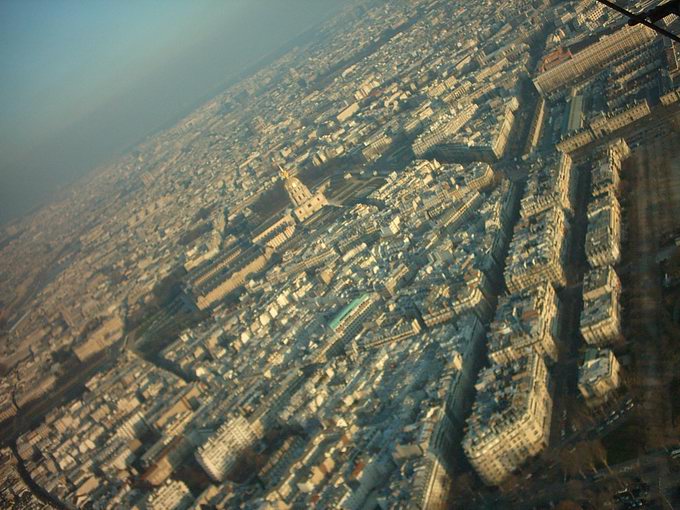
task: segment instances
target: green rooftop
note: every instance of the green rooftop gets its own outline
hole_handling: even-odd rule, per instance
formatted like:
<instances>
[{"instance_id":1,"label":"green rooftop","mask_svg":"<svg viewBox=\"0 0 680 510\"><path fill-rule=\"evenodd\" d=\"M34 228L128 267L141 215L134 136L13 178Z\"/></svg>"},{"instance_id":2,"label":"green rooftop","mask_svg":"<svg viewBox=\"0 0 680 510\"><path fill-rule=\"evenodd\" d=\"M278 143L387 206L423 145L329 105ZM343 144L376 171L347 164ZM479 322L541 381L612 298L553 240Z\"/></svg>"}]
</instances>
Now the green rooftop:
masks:
<instances>
[{"instance_id":1,"label":"green rooftop","mask_svg":"<svg viewBox=\"0 0 680 510\"><path fill-rule=\"evenodd\" d=\"M342 309L330 323L330 327L335 330L346 316L350 314L354 309L367 300L370 296L370 294L364 294L361 296L356 298L348 304L342 308Z\"/></svg>"}]
</instances>

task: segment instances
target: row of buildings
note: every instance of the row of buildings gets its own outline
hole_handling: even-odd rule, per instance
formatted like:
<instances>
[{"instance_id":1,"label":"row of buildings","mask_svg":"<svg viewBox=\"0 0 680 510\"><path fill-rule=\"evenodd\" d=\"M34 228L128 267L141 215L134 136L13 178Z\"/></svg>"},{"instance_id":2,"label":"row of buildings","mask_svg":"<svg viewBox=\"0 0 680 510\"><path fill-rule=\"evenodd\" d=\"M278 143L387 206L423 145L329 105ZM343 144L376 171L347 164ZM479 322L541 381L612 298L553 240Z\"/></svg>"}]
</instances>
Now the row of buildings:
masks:
<instances>
[{"instance_id":1,"label":"row of buildings","mask_svg":"<svg viewBox=\"0 0 680 510\"><path fill-rule=\"evenodd\" d=\"M592 200L588 208L588 231L586 241L586 250L588 261L592 268L584 275L583 292L583 309L580 320L580 333L589 347L579 370L578 389L589 406L596 407L607 401L621 385L621 368L615 353L609 347L619 347L624 340L622 327L621 282L614 267L620 258L621 228L621 214L617 198L619 192L620 174L623 161L630 156L630 149L624 139L616 139L600 147L592 165L591 176L591 188ZM609 225L602 225L602 215L608 220ZM600 206L604 199L604 206Z\"/></svg>"},{"instance_id":2,"label":"row of buildings","mask_svg":"<svg viewBox=\"0 0 680 510\"><path fill-rule=\"evenodd\" d=\"M560 301L556 290L566 285L566 268L569 240L569 221L571 217L575 177L569 156L557 155L550 158L536 160L530 170L523 197L520 202L520 216L510 240L504 275L508 294L499 298L493 319L488 330L486 343L490 365L481 372L475 387L477 391L471 414L467 420L463 449L471 465L486 484L499 485L528 459L542 451L549 443L552 411L552 388L549 369L557 360L562 349Z\"/></svg>"},{"instance_id":3,"label":"row of buildings","mask_svg":"<svg viewBox=\"0 0 680 510\"><path fill-rule=\"evenodd\" d=\"M584 276L584 307L581 315L580 330L585 342L596 347L619 343L623 341L622 326L622 314L620 302L621 284L614 267L620 260L622 236L621 210L617 197L619 189L621 163L630 155L630 150L624 139L617 139L602 147L592 166L591 179L591 197L587 213L588 222L585 249L588 262L592 269Z\"/></svg>"}]
</instances>

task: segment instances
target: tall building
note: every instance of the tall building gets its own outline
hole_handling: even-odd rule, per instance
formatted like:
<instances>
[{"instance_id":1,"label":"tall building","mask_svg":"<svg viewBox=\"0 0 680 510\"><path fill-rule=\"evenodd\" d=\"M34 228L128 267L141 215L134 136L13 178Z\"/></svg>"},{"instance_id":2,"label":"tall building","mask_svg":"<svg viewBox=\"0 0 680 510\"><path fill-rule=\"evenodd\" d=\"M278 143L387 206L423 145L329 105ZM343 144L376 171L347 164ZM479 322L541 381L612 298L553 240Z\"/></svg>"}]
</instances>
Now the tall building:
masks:
<instances>
[{"instance_id":1,"label":"tall building","mask_svg":"<svg viewBox=\"0 0 680 510\"><path fill-rule=\"evenodd\" d=\"M620 248L621 240L621 212L620 205L614 194L609 192L591 201L588 207L588 223L585 248L587 259L591 267L595 268L615 264L619 262L621 254Z\"/></svg>"},{"instance_id":2,"label":"tall building","mask_svg":"<svg viewBox=\"0 0 680 510\"><path fill-rule=\"evenodd\" d=\"M584 305L580 319L580 331L587 344L600 346L619 343L624 340L621 321L622 313L620 302L620 291L613 289L605 292L592 298L584 298Z\"/></svg>"},{"instance_id":3,"label":"tall building","mask_svg":"<svg viewBox=\"0 0 680 510\"><path fill-rule=\"evenodd\" d=\"M492 366L482 371L476 384L477 394L472 413L467 422L468 429L462 443L463 449L470 463L485 483L491 485L498 485L530 457L537 454L548 444L552 407L552 401L549 390L549 374L540 355L533 353L507 364Z\"/></svg>"},{"instance_id":4,"label":"tall building","mask_svg":"<svg viewBox=\"0 0 680 510\"><path fill-rule=\"evenodd\" d=\"M566 212L571 212L574 181L571 170L572 162L568 155L564 154L532 173L528 181L525 195L522 199L520 212L522 218L527 218L554 207L560 207Z\"/></svg>"},{"instance_id":5,"label":"tall building","mask_svg":"<svg viewBox=\"0 0 680 510\"><path fill-rule=\"evenodd\" d=\"M395 448L393 455L395 463L412 466L414 473L409 489L410 493L409 508L418 509L447 509L446 502L451 485L453 449L456 442L456 428L442 406L434 406L424 410L423 414L409 437L400 438Z\"/></svg>"},{"instance_id":6,"label":"tall building","mask_svg":"<svg viewBox=\"0 0 680 510\"><path fill-rule=\"evenodd\" d=\"M553 287L548 281L538 287L527 289L517 294L501 298L497 308L495 318L490 327L488 344L489 348L489 357L493 363L505 363L522 357L529 349L543 356L546 361L550 359L556 362L558 353L557 343L559 322L559 300Z\"/></svg>"},{"instance_id":7,"label":"tall building","mask_svg":"<svg viewBox=\"0 0 680 510\"><path fill-rule=\"evenodd\" d=\"M579 369L578 387L588 406L594 407L605 402L612 392L618 388L620 384L620 366L613 352L609 349L587 349L583 365Z\"/></svg>"},{"instance_id":8,"label":"tall building","mask_svg":"<svg viewBox=\"0 0 680 510\"><path fill-rule=\"evenodd\" d=\"M619 278L612 266L608 265L590 270L584 275L583 286L583 300L591 300L597 298L603 295L615 292L618 295L621 289L621 283Z\"/></svg>"},{"instance_id":9,"label":"tall building","mask_svg":"<svg viewBox=\"0 0 680 510\"><path fill-rule=\"evenodd\" d=\"M219 482L224 481L229 472L234 467L241 453L247 448L251 447L262 436L262 429L259 423L251 424L245 417L239 416L224 423L197 451L195 455L196 459L201 466L212 479Z\"/></svg>"},{"instance_id":10,"label":"tall building","mask_svg":"<svg viewBox=\"0 0 680 510\"><path fill-rule=\"evenodd\" d=\"M515 293L527 288L549 281L556 287L563 287L566 283L566 275L564 269L564 261L566 257L568 225L564 211L561 207L554 207L529 217L521 219L517 225L510 245L504 277L509 291Z\"/></svg>"},{"instance_id":11,"label":"tall building","mask_svg":"<svg viewBox=\"0 0 680 510\"><path fill-rule=\"evenodd\" d=\"M171 480L153 491L148 498L146 508L150 510L186 510L192 505L194 498L186 485L181 481L175 480Z\"/></svg>"},{"instance_id":12,"label":"tall building","mask_svg":"<svg viewBox=\"0 0 680 510\"><path fill-rule=\"evenodd\" d=\"M310 191L298 178L290 175L290 173L280 168L281 177L284 183L284 187L294 208L293 214L299 222L302 222L318 211L324 206L329 204L326 198L321 191L313 194Z\"/></svg>"}]
</instances>

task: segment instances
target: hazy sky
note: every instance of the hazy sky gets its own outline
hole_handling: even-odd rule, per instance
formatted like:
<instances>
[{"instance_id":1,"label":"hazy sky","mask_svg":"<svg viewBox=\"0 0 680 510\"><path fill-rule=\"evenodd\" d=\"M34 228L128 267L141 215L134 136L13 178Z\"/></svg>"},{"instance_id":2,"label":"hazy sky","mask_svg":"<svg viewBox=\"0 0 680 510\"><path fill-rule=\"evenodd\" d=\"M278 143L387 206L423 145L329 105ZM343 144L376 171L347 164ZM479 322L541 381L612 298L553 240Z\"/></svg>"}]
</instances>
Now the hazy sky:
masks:
<instances>
[{"instance_id":1,"label":"hazy sky","mask_svg":"<svg viewBox=\"0 0 680 510\"><path fill-rule=\"evenodd\" d=\"M342 2L336 0L1 0L0 5L0 212L0 222L26 211L47 198L59 187L105 161L151 132L175 119L241 70L282 46L294 37L336 12Z\"/></svg>"}]
</instances>

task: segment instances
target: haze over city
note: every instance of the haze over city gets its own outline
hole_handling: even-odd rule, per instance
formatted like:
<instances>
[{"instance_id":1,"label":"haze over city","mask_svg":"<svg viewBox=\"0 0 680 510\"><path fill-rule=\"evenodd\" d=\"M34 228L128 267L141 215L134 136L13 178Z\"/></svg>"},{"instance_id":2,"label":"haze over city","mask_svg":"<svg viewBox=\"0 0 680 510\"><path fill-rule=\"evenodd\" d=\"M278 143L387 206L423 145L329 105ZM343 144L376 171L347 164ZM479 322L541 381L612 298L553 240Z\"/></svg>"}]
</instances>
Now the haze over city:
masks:
<instances>
[{"instance_id":1,"label":"haze over city","mask_svg":"<svg viewBox=\"0 0 680 510\"><path fill-rule=\"evenodd\" d=\"M230 80L335 12L343 1L205 0L197 2L152 0L111 2L100 0L77 2L65 0L10 0L0 3L0 68L3 76L0 85L0 223L13 218L52 198L56 191L96 167L108 161L146 136L175 120L215 94Z\"/></svg>"},{"instance_id":2,"label":"haze over city","mask_svg":"<svg viewBox=\"0 0 680 510\"><path fill-rule=\"evenodd\" d=\"M0 153L0 508L116 510L288 510L314 508L348 510L616 510L680 508L680 43L680 0L505 0L282 0L91 2L4 2L0 11Z\"/></svg>"}]
</instances>

